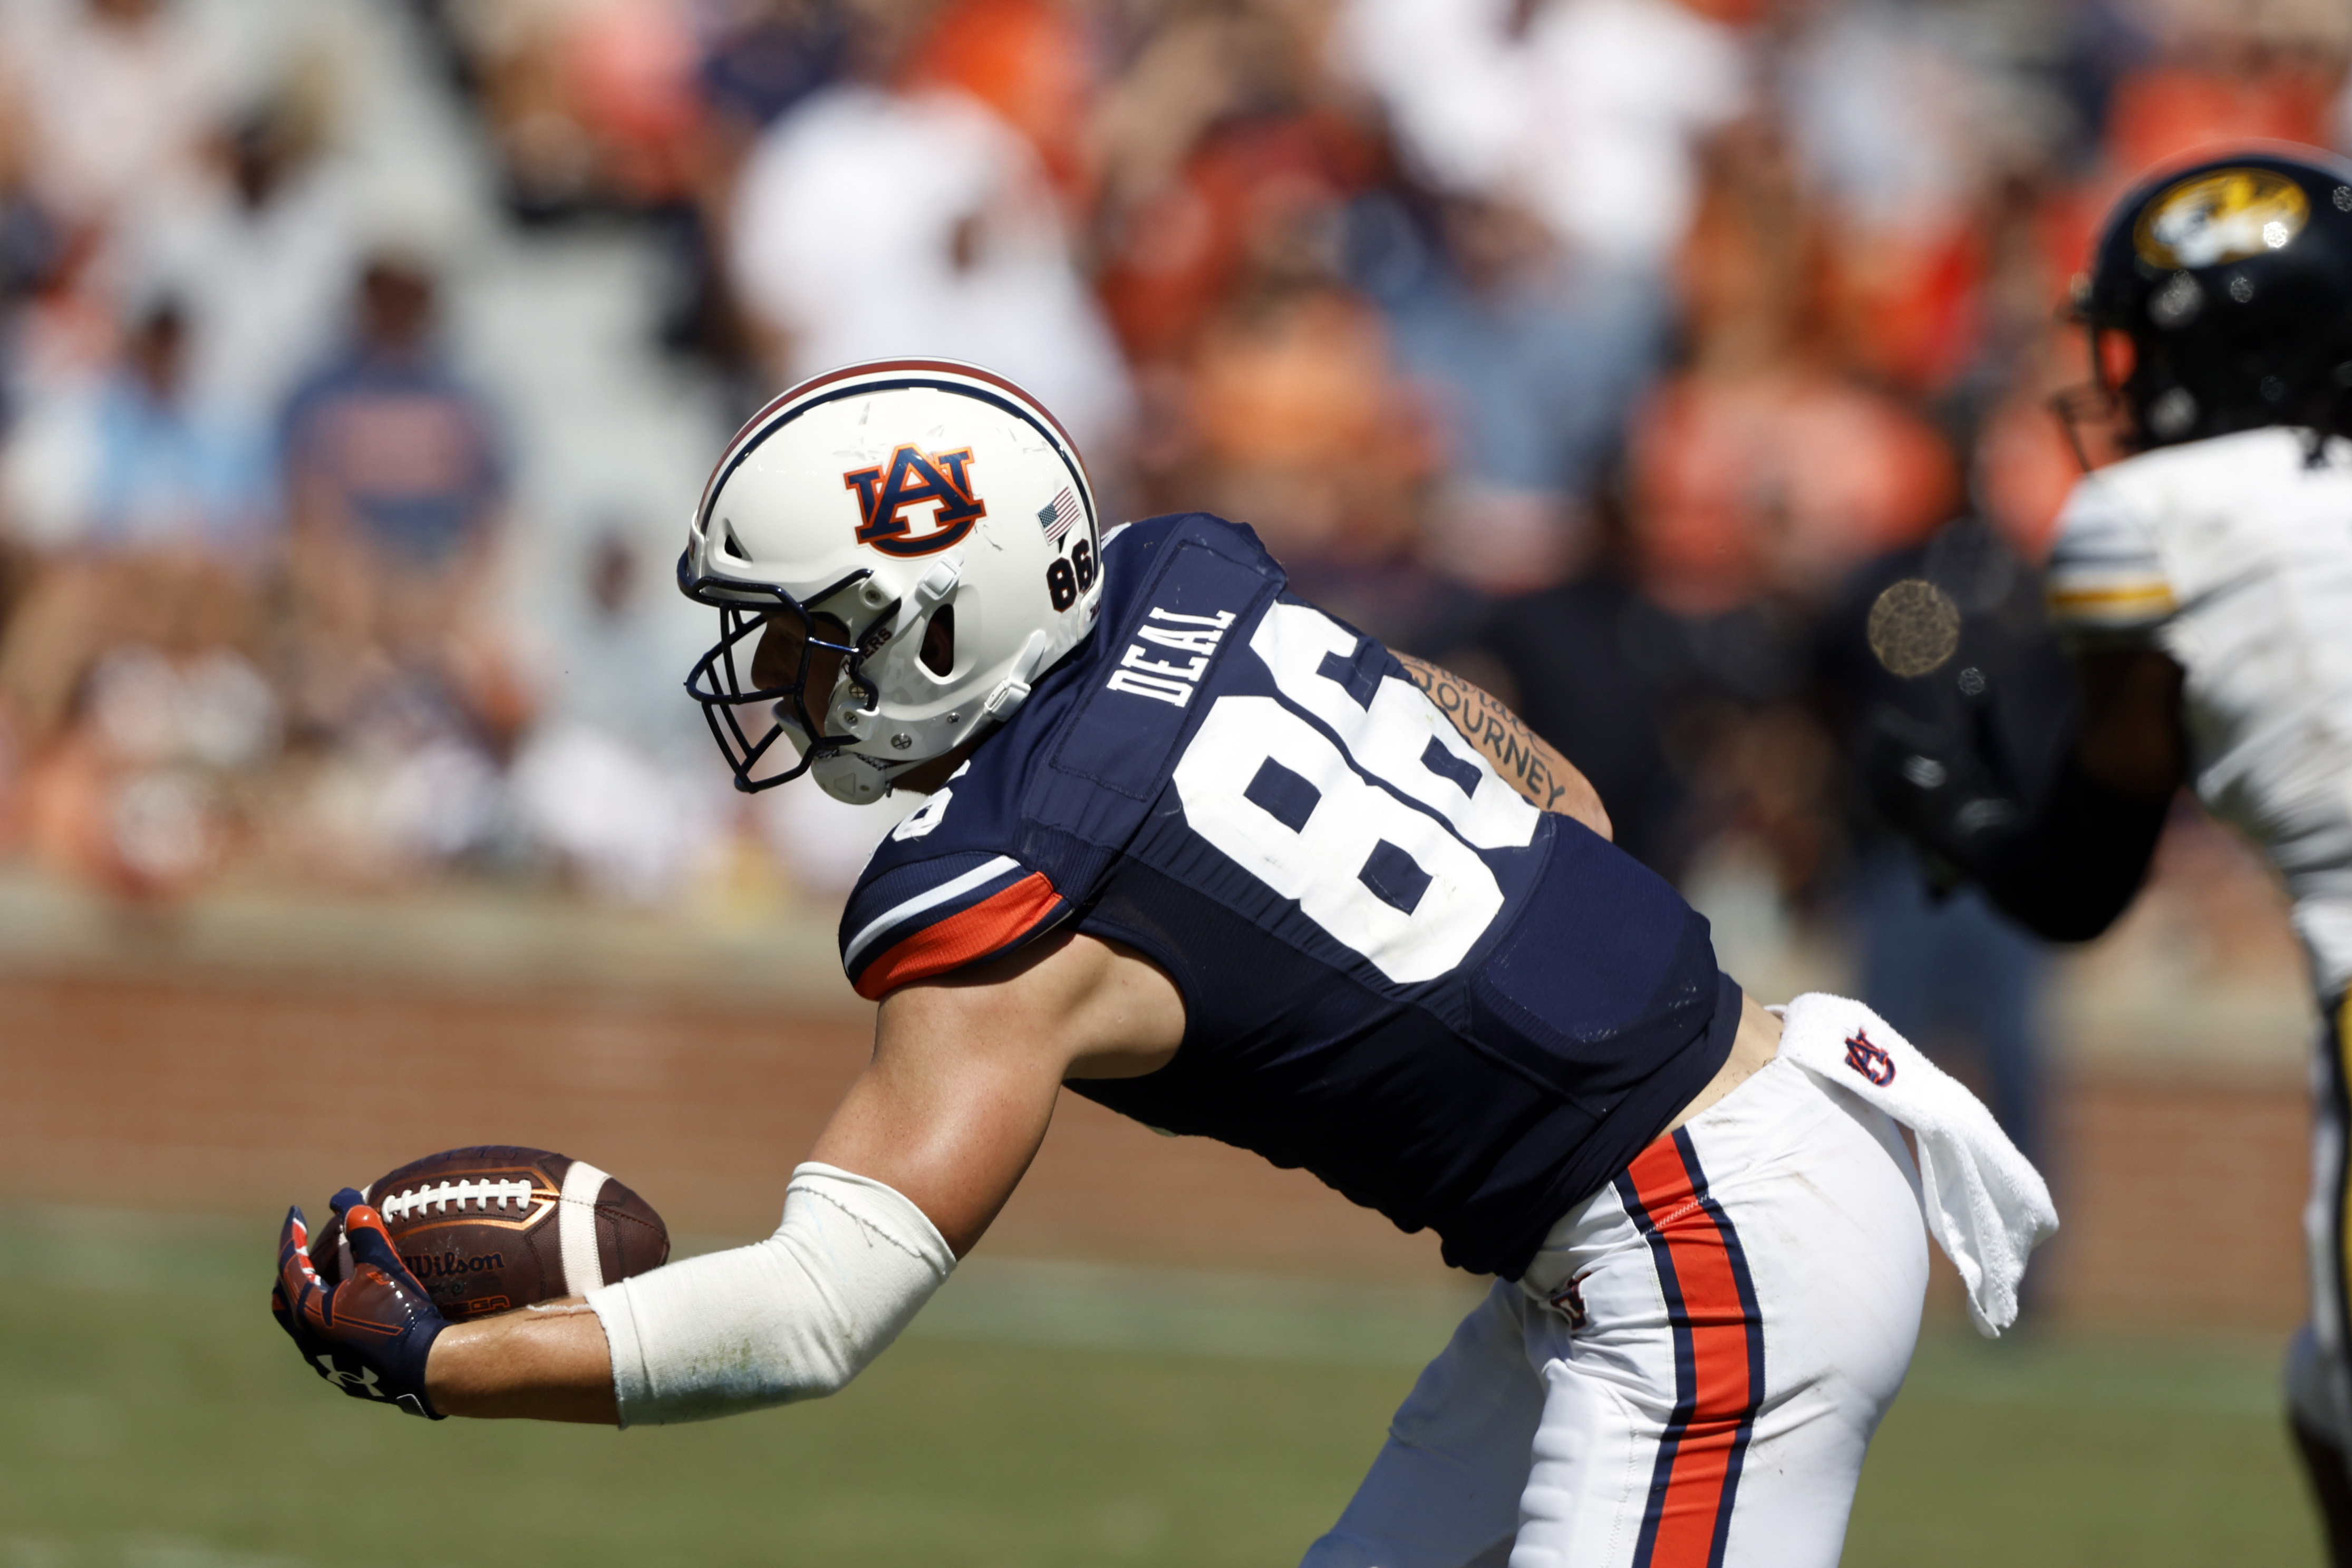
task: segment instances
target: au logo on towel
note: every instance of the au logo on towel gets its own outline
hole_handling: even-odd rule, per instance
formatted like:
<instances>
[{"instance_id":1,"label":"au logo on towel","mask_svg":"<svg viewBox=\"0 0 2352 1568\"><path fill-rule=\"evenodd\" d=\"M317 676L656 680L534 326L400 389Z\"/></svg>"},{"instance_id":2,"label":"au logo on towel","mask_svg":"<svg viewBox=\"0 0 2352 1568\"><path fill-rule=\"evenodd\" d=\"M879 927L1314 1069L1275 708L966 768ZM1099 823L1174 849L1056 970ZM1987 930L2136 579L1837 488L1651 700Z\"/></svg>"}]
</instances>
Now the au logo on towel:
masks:
<instances>
[{"instance_id":1,"label":"au logo on towel","mask_svg":"<svg viewBox=\"0 0 2352 1568\"><path fill-rule=\"evenodd\" d=\"M1858 1030L1846 1039L1846 1064L1876 1086L1885 1087L1892 1082L1895 1075L1895 1066L1890 1055L1883 1048L1868 1040L1865 1031Z\"/></svg>"}]
</instances>

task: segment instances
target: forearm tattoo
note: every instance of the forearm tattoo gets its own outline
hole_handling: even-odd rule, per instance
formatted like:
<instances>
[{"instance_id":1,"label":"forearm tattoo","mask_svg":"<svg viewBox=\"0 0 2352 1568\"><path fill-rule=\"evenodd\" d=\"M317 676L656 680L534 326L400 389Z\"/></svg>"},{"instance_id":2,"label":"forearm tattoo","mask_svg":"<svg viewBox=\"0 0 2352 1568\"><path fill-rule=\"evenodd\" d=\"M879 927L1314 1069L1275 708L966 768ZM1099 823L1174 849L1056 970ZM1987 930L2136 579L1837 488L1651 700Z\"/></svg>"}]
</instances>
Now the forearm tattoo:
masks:
<instances>
[{"instance_id":1,"label":"forearm tattoo","mask_svg":"<svg viewBox=\"0 0 2352 1568\"><path fill-rule=\"evenodd\" d=\"M1398 656L1407 673L1454 725L1520 793L1546 810L1565 811L1570 787L1559 777L1547 756L1552 752L1516 714L1481 688L1444 668L1410 657Z\"/></svg>"}]
</instances>

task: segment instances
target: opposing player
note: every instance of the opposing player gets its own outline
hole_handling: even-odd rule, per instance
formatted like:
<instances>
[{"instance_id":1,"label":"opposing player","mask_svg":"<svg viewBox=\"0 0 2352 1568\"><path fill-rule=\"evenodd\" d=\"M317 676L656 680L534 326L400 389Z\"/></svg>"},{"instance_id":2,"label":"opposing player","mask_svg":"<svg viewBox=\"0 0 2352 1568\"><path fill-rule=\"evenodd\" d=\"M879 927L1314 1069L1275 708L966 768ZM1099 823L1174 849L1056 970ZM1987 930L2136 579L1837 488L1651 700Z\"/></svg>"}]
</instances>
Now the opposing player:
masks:
<instances>
[{"instance_id":1,"label":"opposing player","mask_svg":"<svg viewBox=\"0 0 2352 1568\"><path fill-rule=\"evenodd\" d=\"M1717 971L1705 921L1606 838L1607 820L1580 774L1475 689L1389 651L1297 599L1249 530L1196 513L1099 532L1084 468L1056 423L1016 388L972 366L905 361L849 368L793 388L737 435L697 508L680 584L720 614L721 636L690 682L746 789L809 775L845 801L927 792L866 868L840 928L848 975L880 1008L875 1055L791 1183L781 1228L767 1242L655 1270L562 1309L444 1327L352 1194L341 1199L357 1267L331 1291L309 1273L298 1214L282 1244L278 1311L310 1360L350 1392L442 1414L657 1424L830 1394L877 1355L980 1238L1033 1158L1064 1085L1159 1129L1219 1138L1315 1174L1408 1229L1434 1228L1451 1262L1498 1280L1413 1390L1362 1490L1307 1561L1326 1564L1833 1564L1867 1442L1908 1364L1926 1279L1921 1200L1989 1329L2008 1321L2025 1252L2053 1222L2041 1184L1976 1104L1857 1004L1807 996L1776 1018Z\"/></svg>"},{"instance_id":2,"label":"opposing player","mask_svg":"<svg viewBox=\"0 0 2352 1568\"><path fill-rule=\"evenodd\" d=\"M2021 791L1979 742L1987 723L1881 745L1874 768L1879 799L1935 855L1981 882L2004 909L2044 935L2068 941L2096 936L2129 904L2145 876L2169 801L2181 782L2263 847L2286 881L2321 1012L2314 1192L2306 1212L2313 1314L2289 1356L2290 1419L2326 1519L2335 1562L2352 1564L2352 1381L2347 1381L2347 1126L2352 971L2352 166L2303 148L2264 148L2170 172L2126 196L2107 221L2080 307L2092 343L2093 402L2120 418L2127 457L2081 479L2066 505L2049 574L2053 616L2074 642L2081 692L2079 731L2052 784Z\"/></svg>"}]
</instances>

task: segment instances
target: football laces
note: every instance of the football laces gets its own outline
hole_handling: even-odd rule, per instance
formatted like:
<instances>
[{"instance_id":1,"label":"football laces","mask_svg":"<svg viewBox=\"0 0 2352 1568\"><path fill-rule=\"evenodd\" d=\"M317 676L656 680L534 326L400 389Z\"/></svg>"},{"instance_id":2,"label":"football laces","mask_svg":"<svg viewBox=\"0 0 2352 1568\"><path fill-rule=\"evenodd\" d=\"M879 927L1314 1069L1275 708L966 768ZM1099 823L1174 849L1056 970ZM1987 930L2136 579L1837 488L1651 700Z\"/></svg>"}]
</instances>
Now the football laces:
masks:
<instances>
[{"instance_id":1,"label":"football laces","mask_svg":"<svg viewBox=\"0 0 2352 1568\"><path fill-rule=\"evenodd\" d=\"M377 1201L376 1206L387 1223L429 1214L447 1215L454 1209L462 1213L470 1207L478 1212L504 1211L529 1211L536 1188L530 1177L507 1180L447 1181L415 1188Z\"/></svg>"}]
</instances>

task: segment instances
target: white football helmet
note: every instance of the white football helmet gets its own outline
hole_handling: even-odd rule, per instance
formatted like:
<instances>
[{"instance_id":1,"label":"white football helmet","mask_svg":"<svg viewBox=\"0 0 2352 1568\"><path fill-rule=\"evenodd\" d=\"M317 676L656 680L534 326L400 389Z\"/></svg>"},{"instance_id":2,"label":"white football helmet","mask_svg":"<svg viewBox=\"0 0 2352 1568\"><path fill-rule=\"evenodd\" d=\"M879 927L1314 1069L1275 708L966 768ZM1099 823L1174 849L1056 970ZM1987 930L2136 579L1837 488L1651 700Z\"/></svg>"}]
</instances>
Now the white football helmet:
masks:
<instances>
[{"instance_id":1,"label":"white football helmet","mask_svg":"<svg viewBox=\"0 0 2352 1568\"><path fill-rule=\"evenodd\" d=\"M677 571L682 592L720 611L720 637L688 680L742 791L764 789L810 772L831 796L857 805L881 799L894 778L1013 715L1038 679L1091 630L1103 592L1095 500L1078 452L1055 418L1013 384L977 366L942 360L889 360L853 365L811 378L779 396L733 437L705 487ZM752 678L754 639L772 626L807 648L787 679L761 688ZM825 650L840 658L830 690L806 690ZM768 720L755 736L738 715L748 705ZM774 743L786 739L798 760L786 767Z\"/></svg>"}]
</instances>

